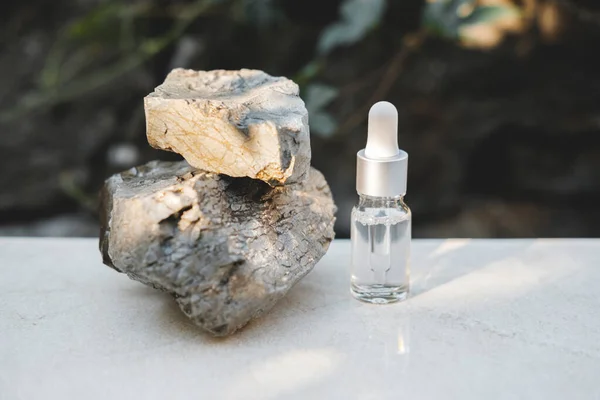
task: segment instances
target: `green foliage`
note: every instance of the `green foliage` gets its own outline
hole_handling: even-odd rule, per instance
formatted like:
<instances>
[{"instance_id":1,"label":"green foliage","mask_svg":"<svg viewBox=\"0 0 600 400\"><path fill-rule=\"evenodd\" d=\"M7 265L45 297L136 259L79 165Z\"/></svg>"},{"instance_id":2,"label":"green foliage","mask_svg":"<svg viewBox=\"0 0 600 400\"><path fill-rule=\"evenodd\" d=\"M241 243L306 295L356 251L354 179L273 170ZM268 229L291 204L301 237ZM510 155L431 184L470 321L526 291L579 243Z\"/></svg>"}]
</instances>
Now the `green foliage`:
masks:
<instances>
[{"instance_id":1,"label":"green foliage","mask_svg":"<svg viewBox=\"0 0 600 400\"><path fill-rule=\"evenodd\" d=\"M310 85L306 88L304 96L309 117L311 132L327 137L332 135L335 131L337 127L337 122L333 116L324 109L337 97L339 91L334 87L322 84L315 83Z\"/></svg>"},{"instance_id":2,"label":"green foliage","mask_svg":"<svg viewBox=\"0 0 600 400\"><path fill-rule=\"evenodd\" d=\"M317 60L313 60L304 66L292 79L301 87L306 85L315 78L320 73L324 66L321 60L315 59Z\"/></svg>"},{"instance_id":3,"label":"green foliage","mask_svg":"<svg viewBox=\"0 0 600 400\"><path fill-rule=\"evenodd\" d=\"M139 18L147 9L142 5L128 5L116 2L110 2L101 4L85 15L73 21L63 29L47 58L46 63L40 75L40 88L47 91L56 89L98 62L101 55L114 55L120 52L126 54L131 52L135 49L137 39L134 34L132 25L135 18Z\"/></svg>"},{"instance_id":4,"label":"green foliage","mask_svg":"<svg viewBox=\"0 0 600 400\"><path fill-rule=\"evenodd\" d=\"M430 32L438 36L450 39L459 39L461 28L471 25L492 23L502 18L518 14L520 10L516 7L508 4L502 5L479 6L477 0L438 0L434 2L428 2L424 10L423 17L423 26Z\"/></svg>"},{"instance_id":5,"label":"green foliage","mask_svg":"<svg viewBox=\"0 0 600 400\"><path fill-rule=\"evenodd\" d=\"M244 15L244 19L254 25L261 27L267 26L273 24L281 16L280 11L273 0L240 0L242 10Z\"/></svg>"},{"instance_id":6,"label":"green foliage","mask_svg":"<svg viewBox=\"0 0 600 400\"><path fill-rule=\"evenodd\" d=\"M186 28L214 4L216 0L198 0L187 5L176 14L171 28L158 37L148 37L144 35L132 36L132 21L132 17L151 11L139 5L101 5L90 13L70 25L57 39L56 44L47 57L46 63L40 75L39 85L37 89L23 95L20 101L11 109L0 111L0 122L10 121L20 117L33 110L72 100L110 83L141 66L151 58L162 51L182 35ZM127 46L106 46L105 35L95 36L91 33L105 28L115 29L118 33L119 42ZM89 37L81 43L79 39ZM93 57L98 54L104 57Z\"/></svg>"},{"instance_id":7,"label":"green foliage","mask_svg":"<svg viewBox=\"0 0 600 400\"><path fill-rule=\"evenodd\" d=\"M238 40L248 29L267 28L275 36L285 28L288 34L283 42L307 47L311 52L313 43L303 39L313 36L314 25L289 24L285 26L279 23L285 20L285 3L277 0L196 0L161 3L153 0L136 2L120 0L108 0L95 5L88 13L68 22L59 32L37 80L38 86L22 96L13 108L0 112L0 121L17 118L37 109L76 99L116 80L126 74L144 66L153 57L161 53L180 38L189 27L201 32L205 27L194 23L201 16L213 26L222 26L226 40ZM388 0L342 0L339 10L339 19L330 23L321 32L317 42L316 53L307 55L304 48L300 51L290 50L294 57L289 54L279 56L261 66L264 56L252 61L259 65L245 65L244 57L256 51L242 46L234 47L239 54L232 54L226 60L233 66L248 66L264 68L273 73L279 69L292 77L302 87L311 116L311 126L315 133L327 136L336 131L337 121L325 109L336 98L338 89L316 83L331 71L331 51L339 47L350 45L363 39L381 22ZM511 5L478 6L479 0L438 0L426 2L422 21L428 31L447 38L459 39L461 28L469 25L491 23L519 10ZM304 67L298 67L298 63L304 63Z\"/></svg>"},{"instance_id":8,"label":"green foliage","mask_svg":"<svg viewBox=\"0 0 600 400\"><path fill-rule=\"evenodd\" d=\"M506 5L496 5L492 6L480 6L475 9L467 19L467 23L472 25L476 24L489 23L494 22L502 18L515 15L515 16L520 15L520 11L517 7Z\"/></svg>"},{"instance_id":9,"label":"green foliage","mask_svg":"<svg viewBox=\"0 0 600 400\"><path fill-rule=\"evenodd\" d=\"M106 35L113 37L118 33L118 29L115 29L115 26L121 18L128 16L133 16L135 8L117 3L107 3L100 5L95 9L72 23L67 29L67 37L71 39L90 40L96 40L100 38L106 39Z\"/></svg>"},{"instance_id":10,"label":"green foliage","mask_svg":"<svg viewBox=\"0 0 600 400\"><path fill-rule=\"evenodd\" d=\"M340 8L341 19L327 27L321 34L318 44L318 50L320 54L325 54L337 47L355 43L362 39L369 31L373 27L379 23L382 17L385 6L385 0L344 0Z\"/></svg>"}]
</instances>

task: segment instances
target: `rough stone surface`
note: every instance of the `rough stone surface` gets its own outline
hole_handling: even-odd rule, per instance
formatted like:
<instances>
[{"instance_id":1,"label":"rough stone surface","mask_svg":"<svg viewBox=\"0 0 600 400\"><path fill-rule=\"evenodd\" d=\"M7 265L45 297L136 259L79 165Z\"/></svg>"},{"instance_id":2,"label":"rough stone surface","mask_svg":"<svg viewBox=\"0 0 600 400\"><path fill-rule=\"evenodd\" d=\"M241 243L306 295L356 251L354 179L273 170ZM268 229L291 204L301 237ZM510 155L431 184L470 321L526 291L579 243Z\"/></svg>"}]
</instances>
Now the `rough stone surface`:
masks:
<instances>
[{"instance_id":1,"label":"rough stone surface","mask_svg":"<svg viewBox=\"0 0 600 400\"><path fill-rule=\"evenodd\" d=\"M334 235L333 229L335 208L329 188L322 174L310 168L306 180L300 183L272 188L263 182L246 178L232 178L195 169L185 162L153 162L113 176L107 180L102 194L100 247L106 264L136 280L171 293L176 299L183 311L193 322L217 336L231 334L255 317L270 309L293 285L309 272L326 251Z\"/></svg>"},{"instance_id":2,"label":"rough stone surface","mask_svg":"<svg viewBox=\"0 0 600 400\"><path fill-rule=\"evenodd\" d=\"M298 86L292 81L282 77L273 77L261 71L244 69L237 71L200 71L175 69L167 77L164 83L145 98L145 105L148 142L155 148L172 151L181 154L192 166L208 171L236 177L248 177L262 180L273 186L302 181L310 168L310 148L308 116L304 103L300 98Z\"/></svg>"}]
</instances>

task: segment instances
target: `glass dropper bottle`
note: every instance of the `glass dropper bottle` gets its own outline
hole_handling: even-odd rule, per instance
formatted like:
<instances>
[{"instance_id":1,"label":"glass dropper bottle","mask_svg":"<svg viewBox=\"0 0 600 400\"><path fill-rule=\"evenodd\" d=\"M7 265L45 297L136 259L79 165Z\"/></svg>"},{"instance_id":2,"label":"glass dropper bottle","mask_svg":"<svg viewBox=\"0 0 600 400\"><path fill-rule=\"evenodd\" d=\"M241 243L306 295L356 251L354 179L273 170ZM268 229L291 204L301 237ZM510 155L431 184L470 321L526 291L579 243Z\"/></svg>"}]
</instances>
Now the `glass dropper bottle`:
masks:
<instances>
[{"instance_id":1,"label":"glass dropper bottle","mask_svg":"<svg viewBox=\"0 0 600 400\"><path fill-rule=\"evenodd\" d=\"M411 227L411 211L404 202L407 182L407 168L408 154L398 148L397 125L398 116L396 108L390 102L378 102L371 107L369 114L367 146L357 153L357 175L356 188L359 195L359 204L353 208L351 220L351 240L352 250L351 273L351 292L355 298L369 303L384 304L403 300L407 298L409 291L409 286Z\"/></svg>"}]
</instances>

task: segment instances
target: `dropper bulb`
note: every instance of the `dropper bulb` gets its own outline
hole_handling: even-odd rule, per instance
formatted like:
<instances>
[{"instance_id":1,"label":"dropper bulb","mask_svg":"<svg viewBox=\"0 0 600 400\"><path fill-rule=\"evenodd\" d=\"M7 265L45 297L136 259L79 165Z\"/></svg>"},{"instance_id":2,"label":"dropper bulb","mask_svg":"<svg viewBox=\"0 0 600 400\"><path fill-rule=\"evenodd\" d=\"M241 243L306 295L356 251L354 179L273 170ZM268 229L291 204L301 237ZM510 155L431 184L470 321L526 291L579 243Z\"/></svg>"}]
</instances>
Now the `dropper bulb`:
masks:
<instances>
[{"instance_id":1,"label":"dropper bulb","mask_svg":"<svg viewBox=\"0 0 600 400\"><path fill-rule=\"evenodd\" d=\"M398 131L398 114L394 105L385 101L381 101L374 104L369 111L368 122L368 136L365 151L365 157L372 159L377 159L393 157L399 154L397 129Z\"/></svg>"}]
</instances>

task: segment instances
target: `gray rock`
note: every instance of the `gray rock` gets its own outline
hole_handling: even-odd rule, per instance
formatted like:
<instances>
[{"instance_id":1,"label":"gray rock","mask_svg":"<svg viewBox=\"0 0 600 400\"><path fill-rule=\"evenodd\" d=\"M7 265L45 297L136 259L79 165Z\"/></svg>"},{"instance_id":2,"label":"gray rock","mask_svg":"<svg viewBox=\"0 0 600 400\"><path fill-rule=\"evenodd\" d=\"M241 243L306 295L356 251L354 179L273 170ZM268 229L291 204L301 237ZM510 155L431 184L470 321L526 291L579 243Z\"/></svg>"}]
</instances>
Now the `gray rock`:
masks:
<instances>
[{"instance_id":1,"label":"gray rock","mask_svg":"<svg viewBox=\"0 0 600 400\"><path fill-rule=\"evenodd\" d=\"M263 182L246 178L232 178L195 169L185 162L153 162L113 176L107 180L102 193L100 249L106 264L136 280L171 293L183 311L193 322L217 336L229 335L271 308L290 288L309 272L326 251L334 236L333 228L335 208L329 188L322 174L311 168L304 182L272 188Z\"/></svg>"},{"instance_id":2,"label":"gray rock","mask_svg":"<svg viewBox=\"0 0 600 400\"><path fill-rule=\"evenodd\" d=\"M310 145L307 110L299 95L299 88L294 82L282 77L273 77L261 71L244 69L237 71L200 71L175 69L167 77L164 83L144 99L148 141L155 148L172 151L180 154L194 167L235 177L248 177L262 180L273 186L297 182L304 179L310 167Z\"/></svg>"}]
</instances>

